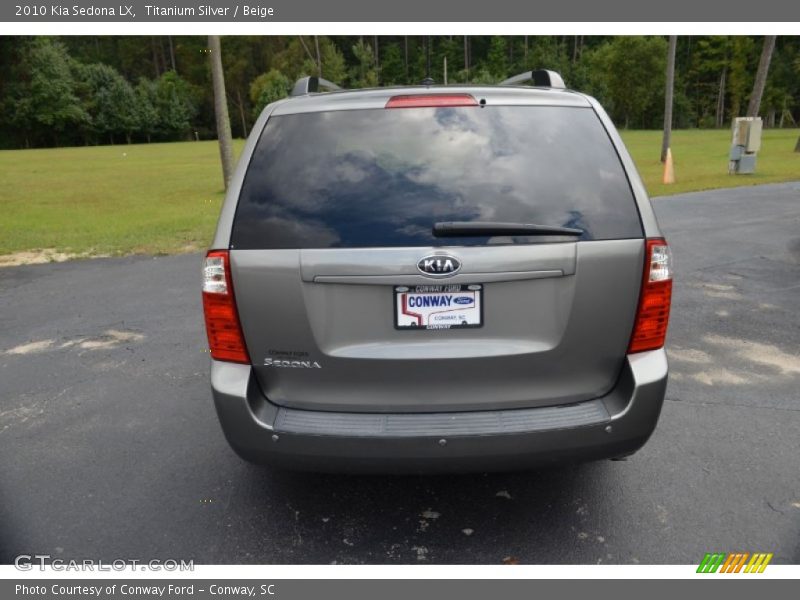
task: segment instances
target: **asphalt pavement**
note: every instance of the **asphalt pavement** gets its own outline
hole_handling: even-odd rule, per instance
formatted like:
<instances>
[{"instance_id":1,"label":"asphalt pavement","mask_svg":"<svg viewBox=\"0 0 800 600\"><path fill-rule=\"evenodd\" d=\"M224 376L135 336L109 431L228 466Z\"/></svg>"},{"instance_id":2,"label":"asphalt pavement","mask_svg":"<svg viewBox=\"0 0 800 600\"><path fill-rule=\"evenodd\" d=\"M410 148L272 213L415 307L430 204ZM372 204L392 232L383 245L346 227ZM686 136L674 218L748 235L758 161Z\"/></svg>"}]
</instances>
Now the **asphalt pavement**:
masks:
<instances>
[{"instance_id":1,"label":"asphalt pavement","mask_svg":"<svg viewBox=\"0 0 800 600\"><path fill-rule=\"evenodd\" d=\"M208 361L199 293L201 255L114 258L0 269L0 562L10 563L17 554L51 554L54 558L135 559L193 559L197 563L698 563L706 551L775 552L774 563L800 563L800 182L680 195L653 201L674 252L676 275L668 348L672 373L660 424L646 447L624 463L607 461L507 474L413 477L368 477L285 473L244 463L228 448L216 419L207 382Z\"/></svg>"}]
</instances>

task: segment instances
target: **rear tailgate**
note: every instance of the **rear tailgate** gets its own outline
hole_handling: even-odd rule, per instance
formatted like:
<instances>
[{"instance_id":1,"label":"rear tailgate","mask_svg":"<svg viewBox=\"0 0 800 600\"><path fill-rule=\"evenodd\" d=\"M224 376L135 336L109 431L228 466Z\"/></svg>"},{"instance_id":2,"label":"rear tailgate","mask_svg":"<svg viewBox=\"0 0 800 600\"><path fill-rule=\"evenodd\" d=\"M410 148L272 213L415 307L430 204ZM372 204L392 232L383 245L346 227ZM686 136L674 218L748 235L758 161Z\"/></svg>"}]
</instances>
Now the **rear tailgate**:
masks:
<instances>
[{"instance_id":1,"label":"rear tailgate","mask_svg":"<svg viewBox=\"0 0 800 600\"><path fill-rule=\"evenodd\" d=\"M231 266L239 313L250 356L265 395L274 403L300 408L372 412L473 410L562 404L597 397L613 387L624 359L638 300L644 247L641 225L627 179L602 124L590 108L565 107L489 106L342 111L272 117L261 136L244 183L231 237ZM480 312L455 311L466 327L426 329L399 328L398 302L409 301L406 292L443 289L434 302L479 303ZM430 233L434 221L533 222L582 229L579 239L560 236L490 236L440 239ZM461 269L446 278L420 272L418 261L431 255L455 258Z\"/></svg>"}]
</instances>

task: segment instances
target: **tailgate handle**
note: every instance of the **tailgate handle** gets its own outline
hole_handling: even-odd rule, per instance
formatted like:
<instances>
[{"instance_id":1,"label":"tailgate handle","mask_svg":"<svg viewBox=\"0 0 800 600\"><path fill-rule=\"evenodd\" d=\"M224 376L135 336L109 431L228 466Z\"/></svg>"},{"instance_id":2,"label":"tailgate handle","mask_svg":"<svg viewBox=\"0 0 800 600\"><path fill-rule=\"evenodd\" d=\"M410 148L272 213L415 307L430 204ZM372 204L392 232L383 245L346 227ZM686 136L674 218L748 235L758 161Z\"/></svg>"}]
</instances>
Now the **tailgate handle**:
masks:
<instances>
[{"instance_id":1,"label":"tailgate handle","mask_svg":"<svg viewBox=\"0 0 800 600\"><path fill-rule=\"evenodd\" d=\"M313 283L328 283L366 285L410 285L459 283L473 283L477 282L484 283L505 282L560 277L564 277L564 272L560 270L538 270L536 271L483 272L471 273L459 273L451 277L434 279L417 274L377 275L318 275L313 278Z\"/></svg>"}]
</instances>

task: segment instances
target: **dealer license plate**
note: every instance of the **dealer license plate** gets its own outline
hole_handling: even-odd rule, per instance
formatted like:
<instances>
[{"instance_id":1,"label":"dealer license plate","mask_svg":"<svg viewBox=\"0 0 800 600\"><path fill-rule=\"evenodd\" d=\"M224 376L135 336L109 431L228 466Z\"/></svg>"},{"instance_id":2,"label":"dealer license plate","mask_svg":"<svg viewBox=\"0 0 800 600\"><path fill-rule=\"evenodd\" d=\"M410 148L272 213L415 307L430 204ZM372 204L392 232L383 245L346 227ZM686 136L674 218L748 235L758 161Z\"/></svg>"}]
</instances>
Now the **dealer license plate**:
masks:
<instances>
[{"instance_id":1,"label":"dealer license plate","mask_svg":"<svg viewBox=\"0 0 800 600\"><path fill-rule=\"evenodd\" d=\"M449 284L430 284L432 285L394 286L394 324L396 329L441 329L474 328L483 326L483 286L478 284L465 285Z\"/></svg>"}]
</instances>

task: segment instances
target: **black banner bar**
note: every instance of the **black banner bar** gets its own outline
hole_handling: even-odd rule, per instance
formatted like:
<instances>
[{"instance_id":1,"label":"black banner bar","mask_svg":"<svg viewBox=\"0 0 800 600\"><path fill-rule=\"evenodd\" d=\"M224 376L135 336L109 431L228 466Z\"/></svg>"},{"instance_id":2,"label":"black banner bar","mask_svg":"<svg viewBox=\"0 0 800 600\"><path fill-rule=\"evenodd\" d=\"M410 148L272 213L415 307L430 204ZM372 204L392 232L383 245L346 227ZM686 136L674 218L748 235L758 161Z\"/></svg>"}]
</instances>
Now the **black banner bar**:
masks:
<instances>
[{"instance_id":1,"label":"black banner bar","mask_svg":"<svg viewBox=\"0 0 800 600\"><path fill-rule=\"evenodd\" d=\"M757 3L745 0L710 1L676 0L657 2L643 2L639 0L573 0L569 2L526 2L518 0L494 0L490 3L476 0L443 1L407 0L400 2L377 2L373 0L254 0L250 2L226 2L210 0L75 0L53 1L33 0L29 2L19 0L0 4L0 22L313 22L655 22L800 22L800 3L781 0L761 0Z\"/></svg>"},{"instance_id":2,"label":"black banner bar","mask_svg":"<svg viewBox=\"0 0 800 600\"><path fill-rule=\"evenodd\" d=\"M627 598L646 598L650 600L672 600L683 597L695 597L699 590L713 597L724 596L730 599L755 597L788 598L796 596L796 580L758 579L758 576L724 577L710 575L687 580L469 580L227 580L170 580L166 579L134 580L113 579L85 580L68 579L12 580L0 581L0 597L6 600L39 599L64 600L94 599L111 600L244 600L248 598L264 600L331 600L361 598L379 598L383 600L439 600L450 598L461 600L485 600L495 598L506 600L541 598L593 598L606 593L622 594Z\"/></svg>"}]
</instances>

